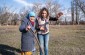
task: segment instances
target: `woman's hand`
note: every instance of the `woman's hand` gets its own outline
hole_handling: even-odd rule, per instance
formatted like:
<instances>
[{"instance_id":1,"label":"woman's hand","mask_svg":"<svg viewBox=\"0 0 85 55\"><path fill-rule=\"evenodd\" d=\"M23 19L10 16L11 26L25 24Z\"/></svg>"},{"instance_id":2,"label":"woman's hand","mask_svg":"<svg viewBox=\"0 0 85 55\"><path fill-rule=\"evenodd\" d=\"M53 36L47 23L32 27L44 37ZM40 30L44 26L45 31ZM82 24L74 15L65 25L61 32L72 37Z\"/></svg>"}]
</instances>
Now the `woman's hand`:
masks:
<instances>
[{"instance_id":1,"label":"woman's hand","mask_svg":"<svg viewBox=\"0 0 85 55\"><path fill-rule=\"evenodd\" d=\"M63 14L64 13L60 12L57 14L57 18L60 18Z\"/></svg>"},{"instance_id":2,"label":"woman's hand","mask_svg":"<svg viewBox=\"0 0 85 55\"><path fill-rule=\"evenodd\" d=\"M26 29L27 32L31 27L32 26L27 26Z\"/></svg>"},{"instance_id":3,"label":"woman's hand","mask_svg":"<svg viewBox=\"0 0 85 55\"><path fill-rule=\"evenodd\" d=\"M41 25L40 30L44 30L43 31L45 30L43 26L42 27Z\"/></svg>"}]
</instances>

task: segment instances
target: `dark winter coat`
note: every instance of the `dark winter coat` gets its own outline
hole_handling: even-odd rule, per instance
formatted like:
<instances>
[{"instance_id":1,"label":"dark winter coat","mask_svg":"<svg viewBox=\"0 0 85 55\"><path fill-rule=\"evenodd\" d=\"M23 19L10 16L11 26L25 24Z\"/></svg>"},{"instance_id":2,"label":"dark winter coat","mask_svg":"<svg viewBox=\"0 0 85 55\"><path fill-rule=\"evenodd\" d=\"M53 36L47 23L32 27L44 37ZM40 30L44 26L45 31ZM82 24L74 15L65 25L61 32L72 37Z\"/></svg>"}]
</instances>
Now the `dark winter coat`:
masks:
<instances>
[{"instance_id":1,"label":"dark winter coat","mask_svg":"<svg viewBox=\"0 0 85 55\"><path fill-rule=\"evenodd\" d=\"M27 18L26 18L24 19L23 19L19 28L19 29L21 33L21 50L24 51L32 51L34 48L34 37L32 33L33 32L27 31L26 32L26 28L29 24L32 28L31 28L34 32L35 28L35 27L31 25L31 22L30 24Z\"/></svg>"}]
</instances>

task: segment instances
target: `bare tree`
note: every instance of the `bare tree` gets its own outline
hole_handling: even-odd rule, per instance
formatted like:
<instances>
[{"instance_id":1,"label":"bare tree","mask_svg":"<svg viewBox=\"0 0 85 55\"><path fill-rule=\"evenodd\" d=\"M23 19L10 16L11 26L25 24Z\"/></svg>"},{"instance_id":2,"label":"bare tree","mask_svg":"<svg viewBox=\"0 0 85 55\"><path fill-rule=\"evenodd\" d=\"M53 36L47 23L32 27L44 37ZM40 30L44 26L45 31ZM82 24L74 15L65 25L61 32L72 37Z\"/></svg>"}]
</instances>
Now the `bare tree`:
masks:
<instances>
[{"instance_id":1,"label":"bare tree","mask_svg":"<svg viewBox=\"0 0 85 55\"><path fill-rule=\"evenodd\" d=\"M1 25L5 24L7 21L9 17L10 13L9 14L7 6L3 7L0 7L2 10L1 9L2 12L0 14L0 21Z\"/></svg>"},{"instance_id":2,"label":"bare tree","mask_svg":"<svg viewBox=\"0 0 85 55\"><path fill-rule=\"evenodd\" d=\"M58 4L58 0L52 0L54 1L50 0L46 0L46 6L49 11L50 15L49 13L50 18L50 22L52 25L52 23L56 24L59 23L60 19L58 18L61 18L57 16L60 11L60 7L61 7L59 3Z\"/></svg>"},{"instance_id":3,"label":"bare tree","mask_svg":"<svg viewBox=\"0 0 85 55\"><path fill-rule=\"evenodd\" d=\"M38 16L38 14L40 10L40 6L43 4L38 3L34 3L34 7L33 5L32 9Z\"/></svg>"},{"instance_id":4,"label":"bare tree","mask_svg":"<svg viewBox=\"0 0 85 55\"><path fill-rule=\"evenodd\" d=\"M77 5L78 7L79 5L79 7L83 12L85 15L85 1L83 0L75 0L75 1Z\"/></svg>"},{"instance_id":5,"label":"bare tree","mask_svg":"<svg viewBox=\"0 0 85 55\"><path fill-rule=\"evenodd\" d=\"M71 10L72 20L72 24L74 24L74 2L72 0L71 5Z\"/></svg>"},{"instance_id":6,"label":"bare tree","mask_svg":"<svg viewBox=\"0 0 85 55\"><path fill-rule=\"evenodd\" d=\"M12 25L17 25L19 15L17 14L13 14L12 21L11 19Z\"/></svg>"},{"instance_id":7,"label":"bare tree","mask_svg":"<svg viewBox=\"0 0 85 55\"><path fill-rule=\"evenodd\" d=\"M83 12L85 16L85 3L84 5L85 2L81 1L83 0L73 0L71 3L71 8L72 20L72 24L75 24L73 23L78 24L79 24L79 20L80 20L79 16L81 15L80 12Z\"/></svg>"}]
</instances>

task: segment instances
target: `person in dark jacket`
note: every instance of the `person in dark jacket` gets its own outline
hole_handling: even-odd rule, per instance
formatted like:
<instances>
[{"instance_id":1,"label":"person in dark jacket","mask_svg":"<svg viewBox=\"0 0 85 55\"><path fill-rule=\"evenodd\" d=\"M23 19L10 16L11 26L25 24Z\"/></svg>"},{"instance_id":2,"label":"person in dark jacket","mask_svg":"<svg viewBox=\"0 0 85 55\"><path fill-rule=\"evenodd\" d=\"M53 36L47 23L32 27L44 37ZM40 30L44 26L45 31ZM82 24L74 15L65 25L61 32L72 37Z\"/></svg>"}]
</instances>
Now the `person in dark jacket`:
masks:
<instances>
[{"instance_id":1,"label":"person in dark jacket","mask_svg":"<svg viewBox=\"0 0 85 55\"><path fill-rule=\"evenodd\" d=\"M34 37L32 32L30 32L30 29L32 29L32 31L35 31L35 13L33 12L29 12L26 18L23 19L19 28L20 31L22 35L21 36L21 52L22 50L21 55L32 55L32 51L34 50Z\"/></svg>"}]
</instances>

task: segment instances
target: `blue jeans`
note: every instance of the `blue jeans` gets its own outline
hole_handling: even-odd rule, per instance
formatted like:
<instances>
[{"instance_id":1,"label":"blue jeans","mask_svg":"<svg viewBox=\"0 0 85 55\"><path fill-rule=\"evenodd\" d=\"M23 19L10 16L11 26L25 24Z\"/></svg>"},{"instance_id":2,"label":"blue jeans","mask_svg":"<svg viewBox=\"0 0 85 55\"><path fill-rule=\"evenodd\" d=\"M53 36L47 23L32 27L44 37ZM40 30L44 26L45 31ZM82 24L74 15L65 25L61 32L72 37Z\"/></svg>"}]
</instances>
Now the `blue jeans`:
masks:
<instances>
[{"instance_id":1,"label":"blue jeans","mask_svg":"<svg viewBox=\"0 0 85 55\"><path fill-rule=\"evenodd\" d=\"M38 39L40 43L41 49L42 47L44 51L44 55L49 55L48 54L48 48L49 38L49 34L37 34ZM42 51L41 50L40 48L40 55L43 55Z\"/></svg>"}]
</instances>

